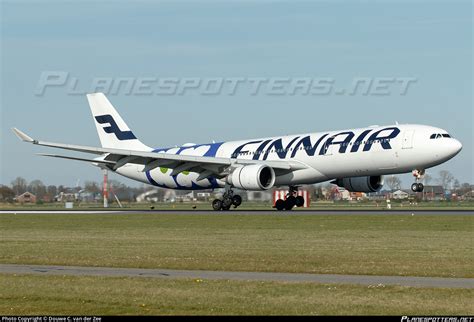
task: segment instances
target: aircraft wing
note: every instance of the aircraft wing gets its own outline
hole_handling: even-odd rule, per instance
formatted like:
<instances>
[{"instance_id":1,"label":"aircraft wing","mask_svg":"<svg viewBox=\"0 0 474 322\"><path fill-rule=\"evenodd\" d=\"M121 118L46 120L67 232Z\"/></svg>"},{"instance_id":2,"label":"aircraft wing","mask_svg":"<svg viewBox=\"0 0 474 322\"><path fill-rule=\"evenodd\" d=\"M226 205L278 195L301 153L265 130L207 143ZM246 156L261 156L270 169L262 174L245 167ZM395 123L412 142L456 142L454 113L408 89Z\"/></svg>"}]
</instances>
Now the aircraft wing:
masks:
<instances>
[{"instance_id":1,"label":"aircraft wing","mask_svg":"<svg viewBox=\"0 0 474 322\"><path fill-rule=\"evenodd\" d=\"M257 160L246 160L230 158L224 158L201 156L181 155L166 153L159 153L148 151L140 151L110 148L104 148L49 142L36 140L19 130L13 127L13 131L17 137L23 141L37 145L100 155L101 157L94 159L87 159L56 155L45 154L48 156L104 164L115 170L128 163L145 165L143 171L148 171L158 167L165 167L173 169L171 175L175 175L183 171L193 171L201 173L200 180L213 175L219 175L224 174L226 169L230 167L235 167L252 164L263 164L271 167L278 172L288 172L307 168L307 166L299 162L293 160L289 161Z\"/></svg>"}]
</instances>

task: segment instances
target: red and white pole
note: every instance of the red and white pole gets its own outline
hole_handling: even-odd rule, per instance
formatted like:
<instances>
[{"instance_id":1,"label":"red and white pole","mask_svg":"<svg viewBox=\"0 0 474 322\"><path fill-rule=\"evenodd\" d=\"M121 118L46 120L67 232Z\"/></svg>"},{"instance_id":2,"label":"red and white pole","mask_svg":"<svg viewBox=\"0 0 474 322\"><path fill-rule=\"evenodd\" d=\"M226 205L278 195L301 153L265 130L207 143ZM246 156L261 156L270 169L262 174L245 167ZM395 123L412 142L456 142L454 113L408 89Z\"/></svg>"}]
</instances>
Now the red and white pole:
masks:
<instances>
[{"instance_id":1,"label":"red and white pole","mask_svg":"<svg viewBox=\"0 0 474 322\"><path fill-rule=\"evenodd\" d=\"M108 208L108 173L107 169L103 169L103 206L104 208Z\"/></svg>"}]
</instances>

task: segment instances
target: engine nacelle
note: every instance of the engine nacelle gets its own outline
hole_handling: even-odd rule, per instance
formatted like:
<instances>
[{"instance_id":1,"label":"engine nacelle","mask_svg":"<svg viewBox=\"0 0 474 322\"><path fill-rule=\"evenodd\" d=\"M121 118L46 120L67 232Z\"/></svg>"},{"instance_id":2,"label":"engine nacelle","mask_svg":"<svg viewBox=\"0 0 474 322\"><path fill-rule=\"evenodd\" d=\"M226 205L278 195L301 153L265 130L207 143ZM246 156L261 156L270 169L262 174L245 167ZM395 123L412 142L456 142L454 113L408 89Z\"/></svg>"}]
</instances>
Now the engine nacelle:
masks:
<instances>
[{"instance_id":1,"label":"engine nacelle","mask_svg":"<svg viewBox=\"0 0 474 322\"><path fill-rule=\"evenodd\" d=\"M365 177L353 177L338 179L334 180L332 183L344 188L351 192L363 192L367 193L379 191L383 186L384 183L383 176L367 176Z\"/></svg>"},{"instance_id":2,"label":"engine nacelle","mask_svg":"<svg viewBox=\"0 0 474 322\"><path fill-rule=\"evenodd\" d=\"M247 190L267 190L273 187L275 180L275 173L272 167L262 165L248 165L236 168L233 172L229 174L227 178L227 182L237 188Z\"/></svg>"}]
</instances>

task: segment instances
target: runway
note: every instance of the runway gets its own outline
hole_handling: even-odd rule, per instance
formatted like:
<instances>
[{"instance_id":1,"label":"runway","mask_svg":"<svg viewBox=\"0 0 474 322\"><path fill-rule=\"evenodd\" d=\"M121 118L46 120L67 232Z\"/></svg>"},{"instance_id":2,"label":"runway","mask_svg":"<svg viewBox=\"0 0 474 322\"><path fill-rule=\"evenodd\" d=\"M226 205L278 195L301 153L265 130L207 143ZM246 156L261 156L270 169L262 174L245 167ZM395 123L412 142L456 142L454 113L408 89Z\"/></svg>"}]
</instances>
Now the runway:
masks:
<instances>
[{"instance_id":1,"label":"runway","mask_svg":"<svg viewBox=\"0 0 474 322\"><path fill-rule=\"evenodd\" d=\"M230 280L253 281L301 282L305 282L325 284L352 284L365 285L371 287L383 287L386 285L394 285L416 287L445 288L465 288L470 289L474 288L474 278L451 278L429 277L387 276L351 275L313 274L289 273L245 272L213 271L183 270L156 269L115 268L93 267L57 266L0 264L0 273L7 274L65 275L78 276L98 276L121 277L140 277L174 279Z\"/></svg>"},{"instance_id":2,"label":"runway","mask_svg":"<svg viewBox=\"0 0 474 322\"><path fill-rule=\"evenodd\" d=\"M364 210L347 208L349 209L316 209L304 210L300 209L292 211L278 211L273 209L265 210L242 210L234 209L227 211L219 211L196 209L183 210L171 209L156 209L152 210L134 209L84 210L79 209L73 210L54 209L44 210L0 210L0 214L13 214L17 215L26 214L114 214L112 215L139 213L156 214L174 214L179 215L202 214L231 215L282 215L287 216L310 215L448 215L452 214L459 215L474 215L474 209L454 209L450 210L438 209L429 210L403 209L391 210L381 209L383 210L370 209Z\"/></svg>"}]
</instances>

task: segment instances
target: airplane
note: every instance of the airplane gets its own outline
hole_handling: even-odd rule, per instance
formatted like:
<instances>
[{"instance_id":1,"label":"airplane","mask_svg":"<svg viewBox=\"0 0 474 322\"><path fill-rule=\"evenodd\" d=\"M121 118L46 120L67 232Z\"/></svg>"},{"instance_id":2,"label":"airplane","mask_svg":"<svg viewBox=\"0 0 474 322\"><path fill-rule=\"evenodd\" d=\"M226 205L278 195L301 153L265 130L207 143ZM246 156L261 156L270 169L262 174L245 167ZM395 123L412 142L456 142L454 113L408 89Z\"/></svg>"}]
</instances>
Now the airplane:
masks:
<instances>
[{"instance_id":1,"label":"airplane","mask_svg":"<svg viewBox=\"0 0 474 322\"><path fill-rule=\"evenodd\" d=\"M212 201L213 210L229 210L232 206L236 208L242 204L241 196L234 193L233 188L244 190L263 191L282 186L289 187L286 199L278 199L273 207L280 211L303 206L304 198L297 195L298 186L329 181L352 192L377 192L383 187L384 176L412 172L416 180L410 188L415 192L421 192L423 188L422 180L425 170L448 161L461 151L462 144L442 129L426 125L400 124L344 130L261 138L246 140L201 144L188 143L178 147L152 148L142 143L133 133L103 93L86 94L102 147L96 147L47 142L34 139L16 128L11 129L23 141L38 145L99 155L92 159L52 154L40 154L46 156L87 162L129 178L161 188L192 190L226 188L223 197Z\"/></svg>"}]
</instances>

